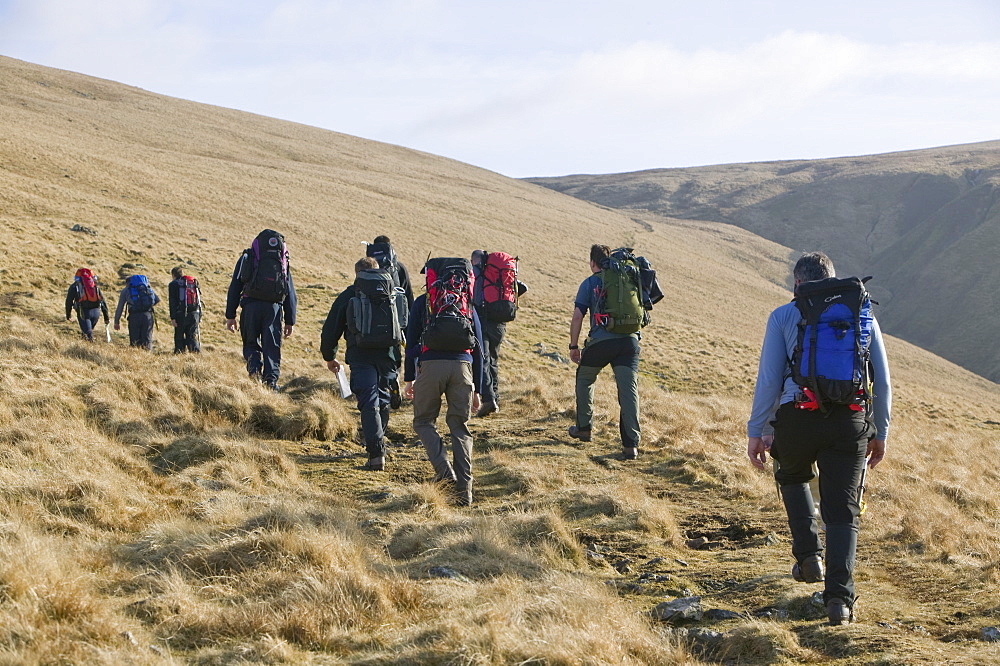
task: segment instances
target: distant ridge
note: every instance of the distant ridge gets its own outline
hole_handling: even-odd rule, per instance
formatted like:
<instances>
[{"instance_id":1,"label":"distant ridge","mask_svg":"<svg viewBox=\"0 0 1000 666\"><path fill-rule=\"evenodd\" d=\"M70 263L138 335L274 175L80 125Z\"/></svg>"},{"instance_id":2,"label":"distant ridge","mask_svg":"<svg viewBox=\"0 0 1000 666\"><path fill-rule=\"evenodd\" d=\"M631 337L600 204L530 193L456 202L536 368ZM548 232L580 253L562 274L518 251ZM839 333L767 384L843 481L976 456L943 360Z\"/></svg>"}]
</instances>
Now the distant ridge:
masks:
<instances>
[{"instance_id":1,"label":"distant ridge","mask_svg":"<svg viewBox=\"0 0 1000 666\"><path fill-rule=\"evenodd\" d=\"M885 330L930 350L996 382L1000 382L1000 347L994 343L1000 320L1000 205L1000 140L979 143L858 157L735 164L602 175L582 175L526 179L560 192L612 208L651 212L664 217L719 221L739 226L763 237L801 251L823 249L831 255L841 274L875 275L870 287L881 303L880 314Z\"/></svg>"}]
</instances>

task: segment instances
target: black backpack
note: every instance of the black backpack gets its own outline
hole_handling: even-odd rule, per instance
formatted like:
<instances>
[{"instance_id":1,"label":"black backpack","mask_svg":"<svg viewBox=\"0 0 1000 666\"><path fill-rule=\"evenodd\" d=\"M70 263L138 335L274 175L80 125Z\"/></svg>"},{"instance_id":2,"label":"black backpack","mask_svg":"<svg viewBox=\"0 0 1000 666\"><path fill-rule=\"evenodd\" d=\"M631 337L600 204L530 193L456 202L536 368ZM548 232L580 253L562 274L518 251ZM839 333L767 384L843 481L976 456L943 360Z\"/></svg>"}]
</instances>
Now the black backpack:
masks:
<instances>
[{"instance_id":1,"label":"black backpack","mask_svg":"<svg viewBox=\"0 0 1000 666\"><path fill-rule=\"evenodd\" d=\"M401 287L400 280L398 263L393 247L388 243L381 242L367 244L366 251L366 256L376 259L381 269L388 271L395 287Z\"/></svg>"},{"instance_id":2,"label":"black backpack","mask_svg":"<svg viewBox=\"0 0 1000 666\"><path fill-rule=\"evenodd\" d=\"M254 240L251 248L245 250L239 278L243 284L243 296L259 300L282 304L289 293L288 252L283 235L270 229L261 232Z\"/></svg>"},{"instance_id":3,"label":"black backpack","mask_svg":"<svg viewBox=\"0 0 1000 666\"><path fill-rule=\"evenodd\" d=\"M401 344L408 317L407 303L404 292L393 284L389 271L382 269L366 269L357 274L355 282L355 296L349 301L347 315L347 327L354 340L354 345L363 349L384 349Z\"/></svg>"},{"instance_id":4,"label":"black backpack","mask_svg":"<svg viewBox=\"0 0 1000 666\"><path fill-rule=\"evenodd\" d=\"M471 264L467 258L434 258L428 260L424 268L426 280L426 319L421 341L424 349L449 352L463 352L475 349L476 341L473 319Z\"/></svg>"}]
</instances>

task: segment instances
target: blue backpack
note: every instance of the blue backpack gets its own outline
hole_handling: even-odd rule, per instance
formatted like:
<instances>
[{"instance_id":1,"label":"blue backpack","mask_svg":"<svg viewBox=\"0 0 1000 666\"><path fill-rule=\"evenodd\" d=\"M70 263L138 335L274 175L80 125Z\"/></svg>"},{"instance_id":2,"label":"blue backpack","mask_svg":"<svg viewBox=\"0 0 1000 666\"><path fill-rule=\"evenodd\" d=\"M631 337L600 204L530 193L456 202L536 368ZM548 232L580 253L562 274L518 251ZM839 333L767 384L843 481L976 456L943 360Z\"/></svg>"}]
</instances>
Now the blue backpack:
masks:
<instances>
[{"instance_id":1,"label":"blue backpack","mask_svg":"<svg viewBox=\"0 0 1000 666\"><path fill-rule=\"evenodd\" d=\"M153 292L145 275L133 275L128 280L128 284L129 290L127 299L130 311L139 313L152 311L154 304Z\"/></svg>"},{"instance_id":2,"label":"blue backpack","mask_svg":"<svg viewBox=\"0 0 1000 666\"><path fill-rule=\"evenodd\" d=\"M872 301L864 285L870 278L852 278L831 278L801 283L796 289L794 301L802 316L798 328L798 338L791 362L792 377L809 400L799 405L803 409L818 409L826 414L832 405L850 405L853 410L866 411L871 399L870 346L873 324Z\"/></svg>"}]
</instances>

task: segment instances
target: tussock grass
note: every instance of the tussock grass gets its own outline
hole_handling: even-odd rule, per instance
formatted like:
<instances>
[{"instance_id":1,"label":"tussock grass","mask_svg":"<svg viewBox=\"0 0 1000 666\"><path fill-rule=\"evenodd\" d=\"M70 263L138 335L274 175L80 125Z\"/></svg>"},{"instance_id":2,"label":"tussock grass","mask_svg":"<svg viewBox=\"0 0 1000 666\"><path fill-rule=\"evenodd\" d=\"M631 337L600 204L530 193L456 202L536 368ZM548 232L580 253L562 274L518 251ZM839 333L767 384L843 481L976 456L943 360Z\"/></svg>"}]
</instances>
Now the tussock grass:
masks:
<instances>
[{"instance_id":1,"label":"tussock grass","mask_svg":"<svg viewBox=\"0 0 1000 666\"><path fill-rule=\"evenodd\" d=\"M756 622L738 627L725 637L719 651L721 659L728 662L762 664L789 663L816 663L826 660L819 653L800 645L797 637L792 631L775 623L767 622Z\"/></svg>"}]
</instances>

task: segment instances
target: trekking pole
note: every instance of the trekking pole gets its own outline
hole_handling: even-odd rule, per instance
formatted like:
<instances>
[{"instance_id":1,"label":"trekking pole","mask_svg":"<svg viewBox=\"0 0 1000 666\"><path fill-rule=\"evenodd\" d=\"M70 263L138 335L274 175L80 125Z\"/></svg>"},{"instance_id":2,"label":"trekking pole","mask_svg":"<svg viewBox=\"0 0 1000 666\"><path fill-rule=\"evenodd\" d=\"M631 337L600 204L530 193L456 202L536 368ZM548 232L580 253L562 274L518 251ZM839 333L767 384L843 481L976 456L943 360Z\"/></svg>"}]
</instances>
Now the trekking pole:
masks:
<instances>
[{"instance_id":1,"label":"trekking pole","mask_svg":"<svg viewBox=\"0 0 1000 666\"><path fill-rule=\"evenodd\" d=\"M112 340L111 332L110 330L109 323L106 322L105 325L106 338L106 342L110 344Z\"/></svg>"},{"instance_id":2,"label":"trekking pole","mask_svg":"<svg viewBox=\"0 0 1000 666\"><path fill-rule=\"evenodd\" d=\"M864 500L866 478L868 466L868 458L866 457L862 472L858 491L859 515L863 515L866 510L866 503Z\"/></svg>"}]
</instances>

